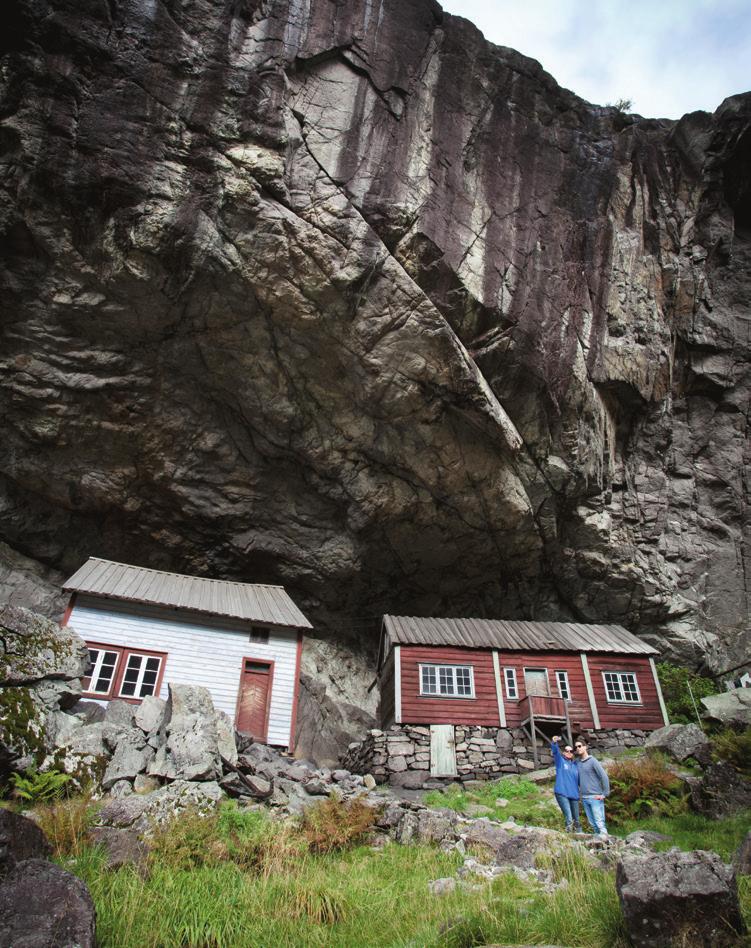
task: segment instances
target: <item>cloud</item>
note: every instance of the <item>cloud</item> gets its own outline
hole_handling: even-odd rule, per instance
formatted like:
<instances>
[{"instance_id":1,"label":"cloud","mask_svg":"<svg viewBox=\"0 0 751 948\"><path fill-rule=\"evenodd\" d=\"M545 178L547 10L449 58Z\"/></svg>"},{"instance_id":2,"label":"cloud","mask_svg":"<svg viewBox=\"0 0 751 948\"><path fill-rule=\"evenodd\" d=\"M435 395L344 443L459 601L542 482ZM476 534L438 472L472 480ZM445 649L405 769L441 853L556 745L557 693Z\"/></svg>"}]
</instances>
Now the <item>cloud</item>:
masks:
<instances>
[{"instance_id":1,"label":"cloud","mask_svg":"<svg viewBox=\"0 0 751 948\"><path fill-rule=\"evenodd\" d=\"M539 61L560 84L593 103L604 104L624 97L633 100L633 109L645 116L676 118L687 112L700 109L713 111L725 97L749 90L751 86L751 19L746 0L665 0L657 5L651 0L632 0L628 6L604 0L484 0L446 0L442 5L446 11L469 18L494 43L511 47Z\"/></svg>"}]
</instances>

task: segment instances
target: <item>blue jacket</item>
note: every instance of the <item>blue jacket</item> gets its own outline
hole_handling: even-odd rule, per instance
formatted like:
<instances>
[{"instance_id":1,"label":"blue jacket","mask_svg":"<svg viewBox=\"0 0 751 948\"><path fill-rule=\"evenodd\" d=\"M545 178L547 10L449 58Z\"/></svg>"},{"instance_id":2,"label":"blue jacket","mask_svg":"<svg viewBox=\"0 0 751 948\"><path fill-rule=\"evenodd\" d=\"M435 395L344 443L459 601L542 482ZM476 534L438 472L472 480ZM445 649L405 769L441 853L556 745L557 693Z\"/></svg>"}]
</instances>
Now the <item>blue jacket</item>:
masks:
<instances>
[{"instance_id":1,"label":"blue jacket","mask_svg":"<svg viewBox=\"0 0 751 948\"><path fill-rule=\"evenodd\" d=\"M557 742L551 742L552 753L556 769L556 778L553 792L569 798L578 800L580 796L579 785L579 773L577 763L574 759L569 760L564 757L560 750Z\"/></svg>"}]
</instances>

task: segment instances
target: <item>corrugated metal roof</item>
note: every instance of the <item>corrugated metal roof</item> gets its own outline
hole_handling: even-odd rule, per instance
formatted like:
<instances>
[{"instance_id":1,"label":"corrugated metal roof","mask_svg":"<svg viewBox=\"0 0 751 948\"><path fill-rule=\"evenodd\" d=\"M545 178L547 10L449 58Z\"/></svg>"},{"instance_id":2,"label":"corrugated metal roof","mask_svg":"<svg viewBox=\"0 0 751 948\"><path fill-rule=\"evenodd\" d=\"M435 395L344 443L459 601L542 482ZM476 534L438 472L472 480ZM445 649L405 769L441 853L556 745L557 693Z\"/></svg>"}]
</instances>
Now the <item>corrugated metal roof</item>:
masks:
<instances>
[{"instance_id":1,"label":"corrugated metal roof","mask_svg":"<svg viewBox=\"0 0 751 948\"><path fill-rule=\"evenodd\" d=\"M473 648L497 648L509 651L538 651L545 650L642 654L659 654L657 650L620 626L612 625L557 622L480 619L407 617L386 615L383 620L385 639L384 658L394 644L446 646Z\"/></svg>"},{"instance_id":2,"label":"corrugated metal roof","mask_svg":"<svg viewBox=\"0 0 751 948\"><path fill-rule=\"evenodd\" d=\"M209 579L143 568L92 557L64 584L63 589L107 598L164 605L194 611L295 628L313 628L310 623L281 586L251 584Z\"/></svg>"}]
</instances>

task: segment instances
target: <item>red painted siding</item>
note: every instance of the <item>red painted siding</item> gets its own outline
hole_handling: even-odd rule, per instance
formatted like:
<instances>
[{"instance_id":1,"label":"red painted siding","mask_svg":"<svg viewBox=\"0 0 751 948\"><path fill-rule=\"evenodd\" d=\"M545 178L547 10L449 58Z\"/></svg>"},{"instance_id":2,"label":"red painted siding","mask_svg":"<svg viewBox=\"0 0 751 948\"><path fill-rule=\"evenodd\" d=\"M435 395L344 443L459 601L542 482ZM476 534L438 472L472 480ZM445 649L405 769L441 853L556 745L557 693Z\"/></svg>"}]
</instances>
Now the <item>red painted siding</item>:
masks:
<instances>
[{"instance_id":1,"label":"red painted siding","mask_svg":"<svg viewBox=\"0 0 751 948\"><path fill-rule=\"evenodd\" d=\"M401 646L402 722L417 724L446 723L496 726L500 724L491 650L414 646ZM601 728L627 728L656 729L664 725L648 658L642 656L609 656L589 653L587 657ZM522 719L521 701L526 695L524 668L543 668L547 670L551 693L557 695L556 670L567 671L571 701L569 712L572 729L592 729L594 725L580 655L575 653L528 652L499 652L499 659L507 727L518 727ZM419 667L420 663L472 665L474 671L475 699L420 696ZM602 673L609 670L635 672L642 701L638 704L615 704L607 702ZM382 676L381 720L385 727L393 720L394 692L393 660L390 656ZM504 671L508 667L516 670L518 700L509 699L506 695Z\"/></svg>"},{"instance_id":2,"label":"red painted siding","mask_svg":"<svg viewBox=\"0 0 751 948\"><path fill-rule=\"evenodd\" d=\"M520 702L526 695L524 668L547 668L551 694L558 695L555 672L559 670L568 672L569 689L572 703L568 706L572 728L592 728L593 722L579 653L559 653L537 652L526 653L514 652L500 652L499 657L507 722L507 727L517 727L521 724ZM506 697L504 668L515 668L519 695L519 700L512 700Z\"/></svg>"},{"instance_id":3,"label":"red painted siding","mask_svg":"<svg viewBox=\"0 0 751 948\"><path fill-rule=\"evenodd\" d=\"M455 648L443 648L416 646L401 646L402 722L417 724L469 724L496 727L500 724L491 651ZM471 665L473 670L475 698L426 697L420 695L419 663L462 665Z\"/></svg>"},{"instance_id":4,"label":"red painted siding","mask_svg":"<svg viewBox=\"0 0 751 948\"><path fill-rule=\"evenodd\" d=\"M654 681L648 659L642 656L632 656L612 657L608 655L589 655L588 659L593 688L600 717L601 728L638 728L648 730L660 728L664 724ZM642 704L622 703L611 703L607 701L603 677L605 671L635 672Z\"/></svg>"}]
</instances>

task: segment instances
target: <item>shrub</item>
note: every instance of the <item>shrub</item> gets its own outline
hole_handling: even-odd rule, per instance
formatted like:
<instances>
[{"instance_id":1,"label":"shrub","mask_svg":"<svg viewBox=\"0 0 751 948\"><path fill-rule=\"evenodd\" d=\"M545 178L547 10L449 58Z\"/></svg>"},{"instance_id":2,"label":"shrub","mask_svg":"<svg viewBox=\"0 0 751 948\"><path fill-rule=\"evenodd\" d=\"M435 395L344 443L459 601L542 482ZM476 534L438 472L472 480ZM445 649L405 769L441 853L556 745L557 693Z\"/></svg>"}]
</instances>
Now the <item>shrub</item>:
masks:
<instances>
[{"instance_id":1,"label":"shrub","mask_svg":"<svg viewBox=\"0 0 751 948\"><path fill-rule=\"evenodd\" d=\"M52 845L53 853L56 857L80 856L86 845L87 832L93 821L95 809L90 796L81 796L53 804L38 807L35 812L36 821Z\"/></svg>"},{"instance_id":2,"label":"shrub","mask_svg":"<svg viewBox=\"0 0 751 948\"><path fill-rule=\"evenodd\" d=\"M700 698L718 693L718 685L711 679L697 674L685 667L666 662L657 663L658 676L671 723L696 723L696 714L689 690L689 686L700 709Z\"/></svg>"},{"instance_id":3,"label":"shrub","mask_svg":"<svg viewBox=\"0 0 751 948\"><path fill-rule=\"evenodd\" d=\"M326 853L354 845L364 839L375 823L378 817L378 811L358 797L345 801L333 794L328 798L310 806L303 814L300 820L300 830L312 853Z\"/></svg>"},{"instance_id":4,"label":"shrub","mask_svg":"<svg viewBox=\"0 0 751 948\"><path fill-rule=\"evenodd\" d=\"M191 870L228 863L265 877L288 868L306 849L305 842L296 837L291 826L273 824L265 815L253 811L243 812L229 802L217 813L206 816L194 811L186 811L161 827L152 840L150 858L152 864L182 870Z\"/></svg>"},{"instance_id":5,"label":"shrub","mask_svg":"<svg viewBox=\"0 0 751 948\"><path fill-rule=\"evenodd\" d=\"M39 772L34 766L21 773L13 773L10 778L14 796L31 804L56 800L63 796L66 790L66 785L70 783L71 779L70 775L54 770Z\"/></svg>"},{"instance_id":6,"label":"shrub","mask_svg":"<svg viewBox=\"0 0 751 948\"><path fill-rule=\"evenodd\" d=\"M657 757L650 756L642 759L622 761L613 766L609 772L611 791L607 806L608 818L611 823L617 824L626 820L642 818L654 814L676 814L686 807L682 792L682 781Z\"/></svg>"},{"instance_id":7,"label":"shrub","mask_svg":"<svg viewBox=\"0 0 751 948\"><path fill-rule=\"evenodd\" d=\"M717 761L726 761L742 774L751 776L751 727L739 732L727 728L718 732L712 736L713 746L712 750L713 758Z\"/></svg>"}]
</instances>

